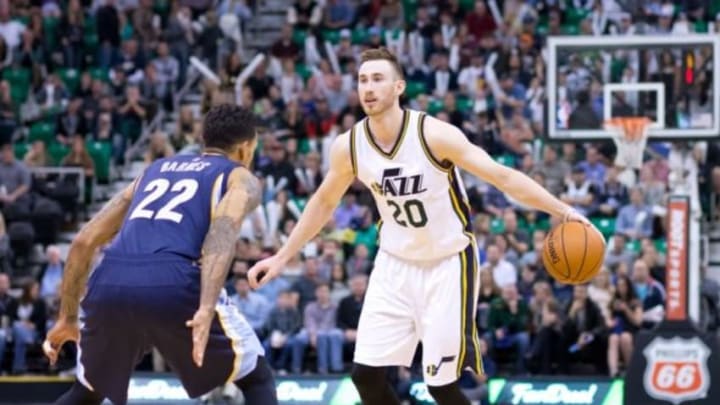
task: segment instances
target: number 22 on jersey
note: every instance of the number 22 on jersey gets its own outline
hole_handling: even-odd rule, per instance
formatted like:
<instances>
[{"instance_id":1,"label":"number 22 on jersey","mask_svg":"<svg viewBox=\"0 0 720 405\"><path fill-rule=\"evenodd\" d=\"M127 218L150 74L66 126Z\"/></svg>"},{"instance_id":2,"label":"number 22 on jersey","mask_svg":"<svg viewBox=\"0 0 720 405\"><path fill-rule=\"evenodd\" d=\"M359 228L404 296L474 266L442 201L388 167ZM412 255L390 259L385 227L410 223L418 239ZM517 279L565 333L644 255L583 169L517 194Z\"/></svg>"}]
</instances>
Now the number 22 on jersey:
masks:
<instances>
[{"instance_id":1,"label":"number 22 on jersey","mask_svg":"<svg viewBox=\"0 0 720 405\"><path fill-rule=\"evenodd\" d=\"M198 182L193 179L182 179L172 184L169 180L162 178L158 178L148 183L143 190L147 194L134 209L129 218L130 220L140 218L162 220L167 220L180 223L183 217L181 213L174 211L177 207L193 198L198 190ZM169 192L176 195L166 202L163 206L156 210L146 208Z\"/></svg>"}]
</instances>

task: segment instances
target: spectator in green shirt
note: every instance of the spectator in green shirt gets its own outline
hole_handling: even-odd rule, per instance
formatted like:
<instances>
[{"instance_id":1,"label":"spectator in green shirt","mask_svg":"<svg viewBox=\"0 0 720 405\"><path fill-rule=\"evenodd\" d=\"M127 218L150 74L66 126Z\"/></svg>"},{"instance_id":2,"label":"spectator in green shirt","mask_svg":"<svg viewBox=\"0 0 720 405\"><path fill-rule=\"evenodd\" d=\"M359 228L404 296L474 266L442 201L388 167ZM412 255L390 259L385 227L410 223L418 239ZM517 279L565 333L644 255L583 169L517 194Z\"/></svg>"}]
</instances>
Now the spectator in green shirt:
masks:
<instances>
[{"instance_id":1,"label":"spectator in green shirt","mask_svg":"<svg viewBox=\"0 0 720 405\"><path fill-rule=\"evenodd\" d=\"M516 372L520 374L525 372L525 366L524 361L530 341L529 335L527 331L527 327L529 320L529 310L526 302L519 296L516 285L511 284L506 286L502 290L502 296L494 300L491 304L488 320L488 326L492 335L490 340L494 349L505 349L514 348L516 352Z\"/></svg>"}]
</instances>

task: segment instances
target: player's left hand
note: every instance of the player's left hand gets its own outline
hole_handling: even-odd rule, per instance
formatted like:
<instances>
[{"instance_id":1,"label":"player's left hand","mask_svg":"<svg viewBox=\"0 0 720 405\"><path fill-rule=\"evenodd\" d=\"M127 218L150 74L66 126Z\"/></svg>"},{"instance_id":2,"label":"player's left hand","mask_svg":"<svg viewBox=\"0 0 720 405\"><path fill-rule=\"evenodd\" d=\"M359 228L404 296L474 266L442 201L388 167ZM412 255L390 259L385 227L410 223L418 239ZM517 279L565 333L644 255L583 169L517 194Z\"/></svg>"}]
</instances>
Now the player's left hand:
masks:
<instances>
[{"instance_id":1,"label":"player's left hand","mask_svg":"<svg viewBox=\"0 0 720 405\"><path fill-rule=\"evenodd\" d=\"M211 324L214 317L214 310L210 310L198 309L195 313L193 319L186 322L186 326L192 328L193 344L192 356L193 360L198 367L202 367L204 355L208 340Z\"/></svg>"},{"instance_id":2,"label":"player's left hand","mask_svg":"<svg viewBox=\"0 0 720 405\"><path fill-rule=\"evenodd\" d=\"M60 318L53 327L47 334L46 338L42 346L44 352L50 361L51 365L55 365L60 351L65 342L70 341L77 342L79 339L79 327L77 321L70 321Z\"/></svg>"}]
</instances>

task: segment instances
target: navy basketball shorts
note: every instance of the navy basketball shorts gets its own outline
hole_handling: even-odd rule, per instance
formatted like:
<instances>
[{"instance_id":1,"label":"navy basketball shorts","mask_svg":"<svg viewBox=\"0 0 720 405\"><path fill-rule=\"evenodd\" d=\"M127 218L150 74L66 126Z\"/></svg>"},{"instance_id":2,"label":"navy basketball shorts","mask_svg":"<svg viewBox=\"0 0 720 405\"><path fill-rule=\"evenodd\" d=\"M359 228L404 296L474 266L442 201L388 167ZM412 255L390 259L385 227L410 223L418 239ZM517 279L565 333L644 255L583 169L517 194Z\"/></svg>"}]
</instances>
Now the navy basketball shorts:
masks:
<instances>
[{"instance_id":1,"label":"navy basketball shorts","mask_svg":"<svg viewBox=\"0 0 720 405\"><path fill-rule=\"evenodd\" d=\"M87 294L82 300L80 316L81 334L78 344L77 379L88 388L104 396L117 405L124 405L127 401L129 380L136 365L153 347L157 348L169 366L179 377L189 396L195 398L229 382L238 380L250 373L256 366L257 357L264 354L262 347L252 328L227 297L224 290L216 307L216 316L212 323L202 369L197 367L192 360L192 330L184 324L193 317L199 305L200 293L200 268L189 261L174 255L153 254L127 257L105 256L89 278Z\"/></svg>"}]
</instances>

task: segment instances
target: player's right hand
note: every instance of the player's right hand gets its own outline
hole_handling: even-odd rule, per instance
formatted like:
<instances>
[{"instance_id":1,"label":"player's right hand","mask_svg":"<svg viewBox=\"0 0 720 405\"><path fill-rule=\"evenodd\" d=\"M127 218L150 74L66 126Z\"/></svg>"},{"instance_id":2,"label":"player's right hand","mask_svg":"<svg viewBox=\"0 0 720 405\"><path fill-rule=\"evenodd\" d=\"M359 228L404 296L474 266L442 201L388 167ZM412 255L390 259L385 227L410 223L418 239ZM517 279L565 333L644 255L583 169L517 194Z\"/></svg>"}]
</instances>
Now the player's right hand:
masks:
<instances>
[{"instance_id":1,"label":"player's right hand","mask_svg":"<svg viewBox=\"0 0 720 405\"><path fill-rule=\"evenodd\" d=\"M248 272L248 280L251 288L256 289L261 287L271 280L280 275L285 264L285 262L276 255L260 261L253 266Z\"/></svg>"},{"instance_id":2,"label":"player's right hand","mask_svg":"<svg viewBox=\"0 0 720 405\"><path fill-rule=\"evenodd\" d=\"M51 366L55 364L57 360L60 351L65 342L70 341L77 342L79 339L79 324L75 321L69 321L60 318L53 327L47 334L46 338L42 346L44 352L50 361Z\"/></svg>"}]
</instances>

